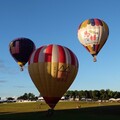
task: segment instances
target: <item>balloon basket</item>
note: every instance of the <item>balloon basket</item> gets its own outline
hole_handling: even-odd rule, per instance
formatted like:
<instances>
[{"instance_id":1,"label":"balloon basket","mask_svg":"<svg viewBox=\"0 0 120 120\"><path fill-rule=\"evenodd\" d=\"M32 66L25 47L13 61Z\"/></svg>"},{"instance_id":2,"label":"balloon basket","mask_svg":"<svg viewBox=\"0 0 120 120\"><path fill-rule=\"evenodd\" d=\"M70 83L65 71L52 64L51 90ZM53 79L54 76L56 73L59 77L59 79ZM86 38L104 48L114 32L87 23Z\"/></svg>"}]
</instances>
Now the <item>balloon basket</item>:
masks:
<instances>
[{"instance_id":1,"label":"balloon basket","mask_svg":"<svg viewBox=\"0 0 120 120\"><path fill-rule=\"evenodd\" d=\"M94 56L93 61L93 62L97 62L96 56Z\"/></svg>"},{"instance_id":2,"label":"balloon basket","mask_svg":"<svg viewBox=\"0 0 120 120\"><path fill-rule=\"evenodd\" d=\"M51 117L53 115L54 111L54 109L48 109L47 114L46 116Z\"/></svg>"},{"instance_id":3,"label":"balloon basket","mask_svg":"<svg viewBox=\"0 0 120 120\"><path fill-rule=\"evenodd\" d=\"M20 71L23 71L23 67L22 68L21 66Z\"/></svg>"}]
</instances>

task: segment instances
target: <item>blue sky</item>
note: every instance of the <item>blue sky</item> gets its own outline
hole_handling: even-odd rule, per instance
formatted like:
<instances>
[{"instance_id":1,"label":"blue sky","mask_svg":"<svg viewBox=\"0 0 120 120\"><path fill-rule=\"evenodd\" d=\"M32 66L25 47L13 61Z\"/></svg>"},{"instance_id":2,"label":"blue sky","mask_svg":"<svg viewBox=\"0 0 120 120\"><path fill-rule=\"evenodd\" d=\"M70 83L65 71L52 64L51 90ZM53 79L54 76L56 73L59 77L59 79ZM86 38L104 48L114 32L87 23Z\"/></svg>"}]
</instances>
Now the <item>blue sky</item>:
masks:
<instances>
[{"instance_id":1,"label":"blue sky","mask_svg":"<svg viewBox=\"0 0 120 120\"><path fill-rule=\"evenodd\" d=\"M36 44L37 48L43 45L50 44L59 44L67 47L71 49L75 53L78 58L80 64L78 74L75 80L71 86L69 90L91 90L98 89L96 90L105 89L110 89L114 91L120 91L120 57L119 52L120 36L119 32L120 24L120 17L119 13L120 9L120 0L113 1L105 0L0 0L0 53L1 51L0 60L0 97L17 96L23 95L26 92L31 92L35 94L35 95L39 95L38 91L32 82L27 69L27 63L25 69L22 73L17 64L11 56L9 52L9 43L14 39L20 37L26 37L31 39ZM98 18L104 20L108 24L110 33L107 41L105 45L99 53L97 57L97 61L95 64L92 57L80 43L77 37L77 30L80 23L89 18Z\"/></svg>"}]
</instances>

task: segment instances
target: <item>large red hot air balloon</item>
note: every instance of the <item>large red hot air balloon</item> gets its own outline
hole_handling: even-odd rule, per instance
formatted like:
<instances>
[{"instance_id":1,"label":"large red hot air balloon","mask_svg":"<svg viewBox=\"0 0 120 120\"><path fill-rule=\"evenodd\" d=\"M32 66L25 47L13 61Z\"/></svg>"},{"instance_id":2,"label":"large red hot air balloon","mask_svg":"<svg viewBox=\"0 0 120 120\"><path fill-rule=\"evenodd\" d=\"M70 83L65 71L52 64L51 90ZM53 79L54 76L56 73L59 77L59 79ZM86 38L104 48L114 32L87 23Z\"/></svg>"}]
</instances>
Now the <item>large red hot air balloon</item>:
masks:
<instances>
[{"instance_id":1,"label":"large red hot air balloon","mask_svg":"<svg viewBox=\"0 0 120 120\"><path fill-rule=\"evenodd\" d=\"M9 46L9 50L12 56L21 68L21 70L23 70L23 66L27 63L31 54L35 49L35 45L32 40L31 40L27 38L18 38L10 42Z\"/></svg>"},{"instance_id":2,"label":"large red hot air balloon","mask_svg":"<svg viewBox=\"0 0 120 120\"><path fill-rule=\"evenodd\" d=\"M109 33L109 29L106 23L102 20L96 18L94 19L90 19L86 20L80 24L79 28L78 29L78 38L80 42L89 52L94 58L94 62L96 61L96 57L99 52L107 40Z\"/></svg>"},{"instance_id":3,"label":"large red hot air balloon","mask_svg":"<svg viewBox=\"0 0 120 120\"><path fill-rule=\"evenodd\" d=\"M76 55L69 49L60 45L57 45L52 44L44 46L43 46L35 50L32 54L30 58L28 63L28 67L29 73L33 82L45 100L48 105L49 105L51 109L55 109L54 108L57 103L61 98L70 86L74 80L77 74L78 70L78 61Z\"/></svg>"}]
</instances>

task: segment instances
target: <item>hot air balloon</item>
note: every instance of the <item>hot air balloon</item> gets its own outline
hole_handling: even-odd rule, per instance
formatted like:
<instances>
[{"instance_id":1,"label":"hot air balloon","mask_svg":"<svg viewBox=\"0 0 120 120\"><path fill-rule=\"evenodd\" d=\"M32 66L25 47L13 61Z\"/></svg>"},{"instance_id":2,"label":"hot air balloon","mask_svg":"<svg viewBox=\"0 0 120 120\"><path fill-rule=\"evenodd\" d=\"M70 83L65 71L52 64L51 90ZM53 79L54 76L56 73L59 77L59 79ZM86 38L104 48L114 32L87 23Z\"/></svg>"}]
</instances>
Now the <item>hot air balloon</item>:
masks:
<instances>
[{"instance_id":1,"label":"hot air balloon","mask_svg":"<svg viewBox=\"0 0 120 120\"><path fill-rule=\"evenodd\" d=\"M28 61L31 54L35 49L35 45L32 40L31 40L27 38L18 38L10 42L9 46L9 50L12 56L21 68L21 71L23 71L23 67Z\"/></svg>"},{"instance_id":2,"label":"hot air balloon","mask_svg":"<svg viewBox=\"0 0 120 120\"><path fill-rule=\"evenodd\" d=\"M78 38L80 42L89 52L94 58L94 62L96 62L96 56L99 52L107 40L109 33L109 29L106 23L102 20L96 18L94 19L90 19L86 20L80 24L79 28L78 29Z\"/></svg>"},{"instance_id":3,"label":"hot air balloon","mask_svg":"<svg viewBox=\"0 0 120 120\"><path fill-rule=\"evenodd\" d=\"M70 86L74 80L77 74L78 70L78 61L76 55L69 49L60 45L51 44L49 45L42 46L34 51L31 56L28 63L28 70L30 75L33 82L37 88L39 92L40 92L44 99L51 109L54 109L55 106L67 90Z\"/></svg>"}]
</instances>

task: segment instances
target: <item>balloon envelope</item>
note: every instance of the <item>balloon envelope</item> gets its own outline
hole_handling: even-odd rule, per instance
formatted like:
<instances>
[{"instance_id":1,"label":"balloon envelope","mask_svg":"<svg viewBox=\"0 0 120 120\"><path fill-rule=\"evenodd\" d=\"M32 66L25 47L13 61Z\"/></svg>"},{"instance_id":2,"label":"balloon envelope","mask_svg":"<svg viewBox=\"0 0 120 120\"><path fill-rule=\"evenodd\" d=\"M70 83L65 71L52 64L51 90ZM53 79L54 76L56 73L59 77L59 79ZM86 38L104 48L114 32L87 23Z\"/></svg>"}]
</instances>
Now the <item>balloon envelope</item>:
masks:
<instances>
[{"instance_id":1,"label":"balloon envelope","mask_svg":"<svg viewBox=\"0 0 120 120\"><path fill-rule=\"evenodd\" d=\"M43 46L34 51L31 56L29 60L28 67L29 73L33 82L45 100L48 105L53 109L57 103L61 98L70 86L74 80L77 74L78 68L78 62L77 58L73 52L69 49L65 47L58 45L50 44L52 45Z\"/></svg>"},{"instance_id":2,"label":"balloon envelope","mask_svg":"<svg viewBox=\"0 0 120 120\"><path fill-rule=\"evenodd\" d=\"M109 34L109 30L107 24L102 20L95 18L97 19L90 19L86 20L80 24L80 25L78 29L78 38L80 42L90 53L94 58L99 52L105 43L107 39Z\"/></svg>"},{"instance_id":3,"label":"balloon envelope","mask_svg":"<svg viewBox=\"0 0 120 120\"><path fill-rule=\"evenodd\" d=\"M35 45L32 40L31 40L27 38L18 38L10 42L9 47L10 52L12 56L21 68L22 67L28 62L28 61L31 54L35 49Z\"/></svg>"}]
</instances>

